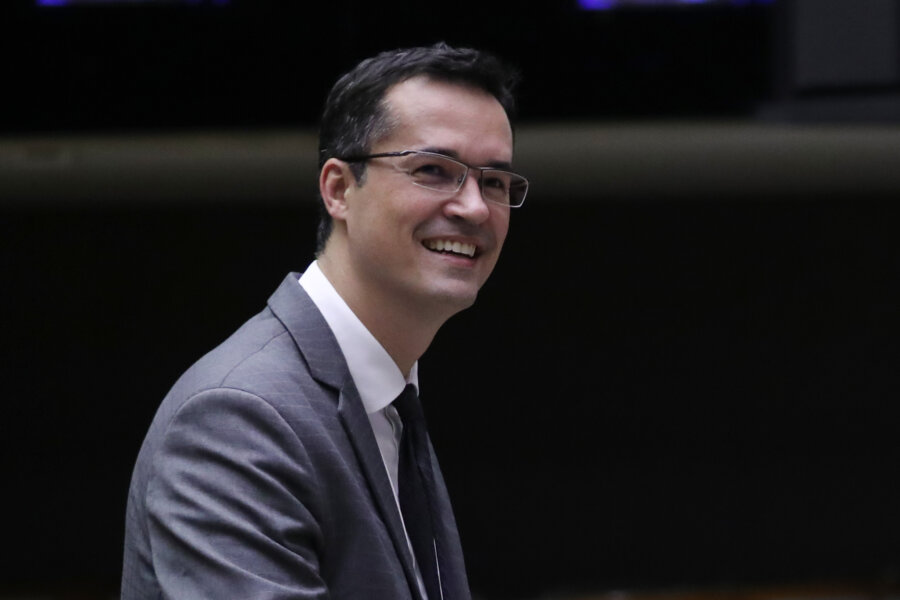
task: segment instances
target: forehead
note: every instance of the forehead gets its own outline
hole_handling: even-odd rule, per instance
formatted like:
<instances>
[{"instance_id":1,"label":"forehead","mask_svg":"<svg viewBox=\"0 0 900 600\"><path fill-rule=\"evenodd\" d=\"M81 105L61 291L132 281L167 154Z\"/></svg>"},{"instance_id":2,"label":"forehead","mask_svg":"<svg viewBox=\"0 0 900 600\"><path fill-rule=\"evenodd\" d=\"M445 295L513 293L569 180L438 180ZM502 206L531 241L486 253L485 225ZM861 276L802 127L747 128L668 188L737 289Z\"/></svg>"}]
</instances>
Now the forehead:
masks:
<instances>
[{"instance_id":1,"label":"forehead","mask_svg":"<svg viewBox=\"0 0 900 600\"><path fill-rule=\"evenodd\" d=\"M391 150L437 148L445 149L472 160L512 161L512 130L506 113L499 101L489 93L474 86L435 80L422 75L396 84L387 91L384 100L392 125L389 132L376 145L380 151Z\"/></svg>"}]
</instances>

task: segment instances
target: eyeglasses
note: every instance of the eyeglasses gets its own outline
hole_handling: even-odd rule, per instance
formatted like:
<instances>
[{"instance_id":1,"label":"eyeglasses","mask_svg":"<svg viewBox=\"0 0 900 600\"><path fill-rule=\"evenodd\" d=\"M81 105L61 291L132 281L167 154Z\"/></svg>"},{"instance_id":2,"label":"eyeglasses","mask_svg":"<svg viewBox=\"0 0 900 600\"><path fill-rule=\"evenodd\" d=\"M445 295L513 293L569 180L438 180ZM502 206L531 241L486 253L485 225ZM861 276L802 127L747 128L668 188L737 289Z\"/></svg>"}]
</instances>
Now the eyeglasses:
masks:
<instances>
[{"instance_id":1,"label":"eyeglasses","mask_svg":"<svg viewBox=\"0 0 900 600\"><path fill-rule=\"evenodd\" d=\"M479 167L471 166L442 154L424 151L405 150L407 151L390 152L338 158L346 162L363 162L377 158L399 158L393 165L395 169L408 175L411 179L413 184L423 188L452 195L458 192L462 187L470 170L478 171L482 197L486 200L507 207L518 207L523 204L528 188L528 181L522 176L505 170L489 167Z\"/></svg>"}]
</instances>

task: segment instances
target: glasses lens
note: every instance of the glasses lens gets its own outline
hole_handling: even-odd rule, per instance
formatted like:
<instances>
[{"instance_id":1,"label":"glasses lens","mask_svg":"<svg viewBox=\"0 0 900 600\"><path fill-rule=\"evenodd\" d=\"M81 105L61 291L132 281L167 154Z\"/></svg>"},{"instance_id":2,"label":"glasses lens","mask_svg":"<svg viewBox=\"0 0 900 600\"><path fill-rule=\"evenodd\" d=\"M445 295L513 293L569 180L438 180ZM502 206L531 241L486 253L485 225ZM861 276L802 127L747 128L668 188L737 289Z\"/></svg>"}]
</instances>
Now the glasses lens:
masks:
<instances>
[{"instance_id":1,"label":"glasses lens","mask_svg":"<svg viewBox=\"0 0 900 600\"><path fill-rule=\"evenodd\" d=\"M435 154L425 153L417 153L406 156L400 164L401 169L409 174L415 184L428 189L452 193L458 190L466 172L466 166L457 162L452 159Z\"/></svg>"},{"instance_id":2,"label":"glasses lens","mask_svg":"<svg viewBox=\"0 0 900 600\"><path fill-rule=\"evenodd\" d=\"M500 204L516 207L522 204L527 191L528 183L523 177L508 171L485 169L482 174L482 193L485 199Z\"/></svg>"},{"instance_id":3,"label":"glasses lens","mask_svg":"<svg viewBox=\"0 0 900 600\"><path fill-rule=\"evenodd\" d=\"M468 167L464 164L443 155L426 152L410 152L397 164L398 168L409 175L415 185L428 189L451 194L456 193L460 188L466 176ZM519 175L507 171L495 169L479 169L481 173L481 188L484 199L498 204L517 207L522 205L528 188L528 181Z\"/></svg>"}]
</instances>

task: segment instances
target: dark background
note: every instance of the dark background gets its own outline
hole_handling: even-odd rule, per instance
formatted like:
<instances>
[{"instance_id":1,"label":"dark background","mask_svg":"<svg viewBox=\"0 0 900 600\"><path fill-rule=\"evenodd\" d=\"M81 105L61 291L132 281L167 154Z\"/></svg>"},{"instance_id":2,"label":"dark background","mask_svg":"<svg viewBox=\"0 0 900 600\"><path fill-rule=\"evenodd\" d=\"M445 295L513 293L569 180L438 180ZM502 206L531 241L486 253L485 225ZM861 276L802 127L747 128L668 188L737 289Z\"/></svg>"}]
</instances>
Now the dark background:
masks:
<instances>
[{"instance_id":1,"label":"dark background","mask_svg":"<svg viewBox=\"0 0 900 600\"><path fill-rule=\"evenodd\" d=\"M559 592L849 580L889 588L900 578L900 487L896 482L900 340L897 190L729 197L699 194L689 198L554 196L554 189L535 189L525 208L515 213L504 256L475 308L452 319L420 363L429 420L456 508L474 592L486 598L525 598ZM520 125L586 121L635 122L679 119L802 122L824 118L808 106L839 99L827 119L879 128L897 127L889 109L877 115L853 109L853 100L873 100L891 108L898 80L803 85L790 60L797 30L786 2L760 6L707 6L585 14L564 1L423 4L336 0L314 8L305 2L235 1L228 5L36 8L27 2L5 4L0 17L3 86L0 130L6 140L48 135L140 135L150 132L313 130L326 91L336 75L376 50L440 40L492 49L523 69ZM102 202L66 189L64 201L3 198L0 211L4 415L0 438L3 460L1 592L66 598L115 596L118 585L125 501L131 466L158 402L183 369L259 310L287 271L304 269L312 257L316 208L307 190L263 201L251 194L224 202Z\"/></svg>"},{"instance_id":2,"label":"dark background","mask_svg":"<svg viewBox=\"0 0 900 600\"><path fill-rule=\"evenodd\" d=\"M223 7L200 2L190 6L162 5L35 7L27 0L13 0L1 29L9 60L4 64L7 107L0 122L6 131L174 128L229 128L314 125L332 81L362 58L386 49L445 40L456 45L471 45L494 51L520 67L526 75L521 93L523 119L676 114L744 113L769 92L773 19L771 6L709 6L603 12L580 11L572 0L534 2L462 0L431 10L412 0L385 3L360 0L333 0L315 9L292 0L235 0Z\"/></svg>"}]
</instances>

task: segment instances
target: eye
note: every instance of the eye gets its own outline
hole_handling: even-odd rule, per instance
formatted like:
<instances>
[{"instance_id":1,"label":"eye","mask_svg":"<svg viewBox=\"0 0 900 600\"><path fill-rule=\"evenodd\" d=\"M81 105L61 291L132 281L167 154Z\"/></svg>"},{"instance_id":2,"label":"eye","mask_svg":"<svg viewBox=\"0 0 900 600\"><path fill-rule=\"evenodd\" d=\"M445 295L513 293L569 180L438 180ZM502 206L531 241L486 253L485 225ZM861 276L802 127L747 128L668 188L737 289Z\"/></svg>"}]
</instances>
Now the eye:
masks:
<instances>
[{"instance_id":1,"label":"eye","mask_svg":"<svg viewBox=\"0 0 900 600\"><path fill-rule=\"evenodd\" d=\"M447 179L452 177L445 165L434 163L426 163L424 164L418 165L410 172L411 176L430 179Z\"/></svg>"},{"instance_id":2,"label":"eye","mask_svg":"<svg viewBox=\"0 0 900 600\"><path fill-rule=\"evenodd\" d=\"M483 188L496 190L502 192L506 192L509 187L509 177L504 177L503 175L491 173L492 174L485 174L482 181Z\"/></svg>"},{"instance_id":3,"label":"eye","mask_svg":"<svg viewBox=\"0 0 900 600\"><path fill-rule=\"evenodd\" d=\"M464 166L461 170L456 163L429 156L418 156L416 160L407 165L409 175L417 185L442 191L453 191L458 188L465 174Z\"/></svg>"}]
</instances>

